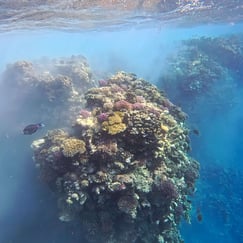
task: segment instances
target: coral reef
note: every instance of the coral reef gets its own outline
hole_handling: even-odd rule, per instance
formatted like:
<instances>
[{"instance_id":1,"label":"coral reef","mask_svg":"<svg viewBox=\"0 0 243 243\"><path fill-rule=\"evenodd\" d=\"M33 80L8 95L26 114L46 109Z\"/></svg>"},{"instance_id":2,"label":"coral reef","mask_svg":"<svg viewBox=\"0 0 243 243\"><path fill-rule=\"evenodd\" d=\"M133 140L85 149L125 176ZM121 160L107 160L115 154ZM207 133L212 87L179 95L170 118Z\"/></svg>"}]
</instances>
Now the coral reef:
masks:
<instances>
[{"instance_id":1,"label":"coral reef","mask_svg":"<svg viewBox=\"0 0 243 243\"><path fill-rule=\"evenodd\" d=\"M89 89L85 96L86 102L86 110L82 110L78 116L70 134L60 129L50 131L42 139L33 142L34 158L43 179L58 196L59 219L63 221L78 220L82 226L88 242L111 242L115 243L130 242L142 242L146 243L157 242L183 242L179 232L178 225L182 217L189 220L190 203L187 197L193 193L199 168L198 162L189 157L187 153L190 149L188 134L188 130L185 125L186 114L174 105L154 86L133 74L118 72L99 87Z\"/></svg>"},{"instance_id":2,"label":"coral reef","mask_svg":"<svg viewBox=\"0 0 243 243\"><path fill-rule=\"evenodd\" d=\"M126 129L126 125L123 122L124 113L120 112L115 112L112 115L108 116L108 120L103 122L102 125L102 130L107 132L109 134L114 135L122 132Z\"/></svg>"},{"instance_id":3,"label":"coral reef","mask_svg":"<svg viewBox=\"0 0 243 243\"><path fill-rule=\"evenodd\" d=\"M81 140L74 138L68 138L64 140L62 144L62 151L64 156L67 157L72 157L76 155L78 153L83 154L86 150L85 146L85 142Z\"/></svg>"},{"instance_id":4,"label":"coral reef","mask_svg":"<svg viewBox=\"0 0 243 243\"><path fill-rule=\"evenodd\" d=\"M70 125L75 118L77 113L84 105L83 95L87 90L95 85L90 68L85 57L80 55L65 58L53 59L44 58L36 61L19 61L8 65L2 76L2 80L0 90L4 93L8 93L8 103L14 102L16 104L14 109L15 117L22 117L22 113L27 113L30 120L43 121L47 124L55 126L55 124ZM33 110L38 110L38 113L35 117ZM21 114L17 115L15 114L21 110Z\"/></svg>"},{"instance_id":5,"label":"coral reef","mask_svg":"<svg viewBox=\"0 0 243 243\"><path fill-rule=\"evenodd\" d=\"M243 39L241 34L237 36L209 37L205 37L190 39L182 42L178 51L168 58L167 65L163 70L160 80L160 86L170 97L175 103L179 102L185 111L193 110L195 103L196 102L200 101L201 97L208 97L202 101L210 104L214 104L220 108L225 109L227 107L231 109L235 102L234 95L231 90L237 85L233 80L241 77L243 74L242 69L243 61Z\"/></svg>"}]
</instances>

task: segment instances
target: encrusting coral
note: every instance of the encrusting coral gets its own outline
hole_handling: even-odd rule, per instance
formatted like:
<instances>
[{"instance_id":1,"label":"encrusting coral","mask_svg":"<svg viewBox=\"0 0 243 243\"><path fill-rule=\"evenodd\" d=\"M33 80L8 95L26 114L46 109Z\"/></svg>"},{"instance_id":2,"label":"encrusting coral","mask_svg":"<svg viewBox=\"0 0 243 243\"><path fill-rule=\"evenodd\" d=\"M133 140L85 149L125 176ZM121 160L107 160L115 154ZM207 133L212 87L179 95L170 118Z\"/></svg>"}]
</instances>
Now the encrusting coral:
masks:
<instances>
[{"instance_id":1,"label":"encrusting coral","mask_svg":"<svg viewBox=\"0 0 243 243\"><path fill-rule=\"evenodd\" d=\"M59 129L51 131L39 142L33 142L34 157L43 178L58 195L58 205L60 212L60 220L69 221L76 217L81 224L88 242L106 243L141 242L147 243L156 242L178 243L182 241L178 228L179 223L182 217L188 219L190 204L186 197L194 191L195 181L198 176L199 164L187 155L190 148L187 129L184 124L186 116L179 108L174 105L154 86L142 79L137 78L136 75L120 72L103 82L101 87L89 89L85 96L87 105L86 110L81 112L73 126L73 131L71 135Z\"/></svg>"}]
</instances>

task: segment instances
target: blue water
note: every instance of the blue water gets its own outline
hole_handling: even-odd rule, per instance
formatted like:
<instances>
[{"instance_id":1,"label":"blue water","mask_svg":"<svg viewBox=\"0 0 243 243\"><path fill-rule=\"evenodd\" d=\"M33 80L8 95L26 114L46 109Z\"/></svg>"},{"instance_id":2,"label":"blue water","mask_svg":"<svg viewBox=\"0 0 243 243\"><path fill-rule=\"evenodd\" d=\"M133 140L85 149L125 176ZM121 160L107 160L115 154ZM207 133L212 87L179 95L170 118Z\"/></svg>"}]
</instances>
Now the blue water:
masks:
<instances>
[{"instance_id":1,"label":"blue water","mask_svg":"<svg viewBox=\"0 0 243 243\"><path fill-rule=\"evenodd\" d=\"M202 101L195 103L193 112L187 111L187 107L182 107L189 115L188 123L201 131L199 136L191 136L192 149L191 155L201 163L201 175L197 183L197 191L192 199L193 207L191 214L191 225L183 221L180 227L183 237L187 243L219 242L224 243L243 242L243 173L242 169L243 151L243 120L242 105L243 77L232 80L232 91L237 102L231 107L224 107L224 101L218 109L218 104L204 102L204 94L200 94ZM208 37L222 36L230 34L242 34L243 25L222 24L189 28L171 29L154 29L138 30L132 29L114 32L91 32L73 33L53 31L30 32L26 31L10 33L2 33L0 37L0 72L4 70L7 64L19 60L34 60L43 57L58 57L82 54L87 58L91 68L109 74L121 70L135 73L159 86L159 78L164 69L167 56L176 51L181 40L204 36ZM9 112L16 103L6 104L5 99L9 94L3 94L0 98L0 193L0 242L5 243L82 243L82 233L75 222L66 224L59 221L57 215L56 198L38 178L38 172L35 168L30 147L31 142L45 134L45 130L26 138L21 134L22 124L31 121L33 114L38 117L38 110L33 110L31 114L25 111ZM199 223L196 217L196 207L200 207L204 219ZM180 101L171 100L176 103Z\"/></svg>"}]
</instances>

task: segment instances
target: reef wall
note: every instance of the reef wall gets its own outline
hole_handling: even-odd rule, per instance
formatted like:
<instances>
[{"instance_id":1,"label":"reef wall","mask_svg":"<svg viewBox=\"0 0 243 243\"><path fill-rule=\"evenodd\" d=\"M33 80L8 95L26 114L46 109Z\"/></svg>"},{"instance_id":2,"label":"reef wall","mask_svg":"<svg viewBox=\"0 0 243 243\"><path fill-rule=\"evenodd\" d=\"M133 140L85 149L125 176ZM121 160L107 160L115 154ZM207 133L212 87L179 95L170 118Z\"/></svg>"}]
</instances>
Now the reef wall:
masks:
<instances>
[{"instance_id":1,"label":"reef wall","mask_svg":"<svg viewBox=\"0 0 243 243\"><path fill-rule=\"evenodd\" d=\"M191 205L188 196L194 193L195 181L198 177L199 163L187 155L190 149L188 130L185 125L186 116L179 107L174 105L154 86L133 74L119 72L108 79L99 81L100 86L88 90L85 95L86 108L81 111L69 132L61 129L50 130L43 138L34 141L31 146L34 152L34 159L43 181L56 193L59 211L59 220L67 222L76 220L81 224L88 242L120 243L127 242L183 242L178 229L179 224L182 218L190 221L189 213Z\"/></svg>"},{"instance_id":2,"label":"reef wall","mask_svg":"<svg viewBox=\"0 0 243 243\"><path fill-rule=\"evenodd\" d=\"M234 90L240 88L242 85L241 78L243 74L242 68L243 62L243 35L228 35L230 36L216 37L203 37L185 40L181 44L178 51L167 57L167 64L163 71L159 80L158 86L165 90L173 102L180 105L183 109L192 114L192 110L201 112L199 101L204 106L208 105L213 106L221 112L226 109L231 109L238 102L235 98Z\"/></svg>"}]
</instances>

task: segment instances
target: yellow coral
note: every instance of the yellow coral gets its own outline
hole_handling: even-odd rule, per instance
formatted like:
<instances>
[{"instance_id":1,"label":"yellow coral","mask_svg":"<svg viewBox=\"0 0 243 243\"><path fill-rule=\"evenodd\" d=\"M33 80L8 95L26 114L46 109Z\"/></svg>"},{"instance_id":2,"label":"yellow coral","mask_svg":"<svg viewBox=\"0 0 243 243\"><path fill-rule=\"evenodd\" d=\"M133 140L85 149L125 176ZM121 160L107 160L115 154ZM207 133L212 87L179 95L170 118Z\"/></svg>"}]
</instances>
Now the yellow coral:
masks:
<instances>
[{"instance_id":1,"label":"yellow coral","mask_svg":"<svg viewBox=\"0 0 243 243\"><path fill-rule=\"evenodd\" d=\"M82 154L85 153L86 150L85 143L83 140L81 140L74 138L68 138L64 140L62 144L62 151L64 156L67 157L72 157L76 154L78 153Z\"/></svg>"},{"instance_id":2,"label":"yellow coral","mask_svg":"<svg viewBox=\"0 0 243 243\"><path fill-rule=\"evenodd\" d=\"M163 131L163 132L167 133L169 131L169 127L165 125L161 124L161 128Z\"/></svg>"},{"instance_id":3,"label":"yellow coral","mask_svg":"<svg viewBox=\"0 0 243 243\"><path fill-rule=\"evenodd\" d=\"M81 116L79 117L78 117L76 121L76 125L86 128L91 128L95 126L96 124L96 120L92 117L82 118Z\"/></svg>"},{"instance_id":4,"label":"yellow coral","mask_svg":"<svg viewBox=\"0 0 243 243\"><path fill-rule=\"evenodd\" d=\"M124 123L123 122L124 113L122 112L114 112L113 114L108 117L108 121L104 121L102 124L102 128L103 130L108 132L108 134L114 135L124 131L126 128L126 124Z\"/></svg>"}]
</instances>

